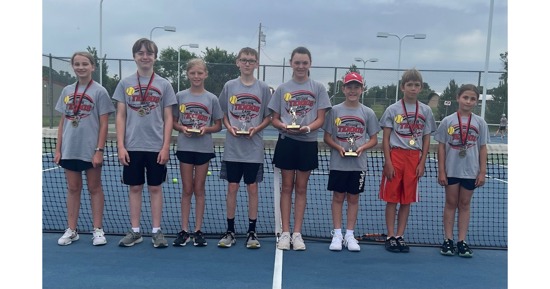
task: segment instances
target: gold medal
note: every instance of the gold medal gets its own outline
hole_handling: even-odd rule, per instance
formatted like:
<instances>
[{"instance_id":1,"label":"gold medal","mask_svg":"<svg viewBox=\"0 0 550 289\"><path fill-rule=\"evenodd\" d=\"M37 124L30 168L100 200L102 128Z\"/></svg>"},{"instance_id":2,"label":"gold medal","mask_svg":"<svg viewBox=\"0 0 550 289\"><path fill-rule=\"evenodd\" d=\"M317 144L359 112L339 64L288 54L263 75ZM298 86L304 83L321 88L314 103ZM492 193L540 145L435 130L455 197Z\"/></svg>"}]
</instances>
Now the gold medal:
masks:
<instances>
[{"instance_id":1,"label":"gold medal","mask_svg":"<svg viewBox=\"0 0 550 289\"><path fill-rule=\"evenodd\" d=\"M76 119L73 119L71 122L72 126L76 128L77 126L78 128L79 123L80 122Z\"/></svg>"},{"instance_id":2,"label":"gold medal","mask_svg":"<svg viewBox=\"0 0 550 289\"><path fill-rule=\"evenodd\" d=\"M412 146L416 145L415 144L415 140L413 139L412 139L409 141L409 145Z\"/></svg>"},{"instance_id":3,"label":"gold medal","mask_svg":"<svg viewBox=\"0 0 550 289\"><path fill-rule=\"evenodd\" d=\"M145 109L144 108L140 108L138 111L139 116L144 116L145 114Z\"/></svg>"}]
</instances>

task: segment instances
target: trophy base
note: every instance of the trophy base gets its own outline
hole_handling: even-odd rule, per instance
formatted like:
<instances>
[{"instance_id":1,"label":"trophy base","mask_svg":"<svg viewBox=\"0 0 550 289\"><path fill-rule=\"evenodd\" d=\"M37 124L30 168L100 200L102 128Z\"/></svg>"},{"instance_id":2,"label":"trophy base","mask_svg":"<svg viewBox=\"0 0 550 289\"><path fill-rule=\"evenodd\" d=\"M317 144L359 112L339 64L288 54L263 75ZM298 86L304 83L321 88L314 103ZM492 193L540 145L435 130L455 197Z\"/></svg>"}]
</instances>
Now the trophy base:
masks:
<instances>
[{"instance_id":1,"label":"trophy base","mask_svg":"<svg viewBox=\"0 0 550 289\"><path fill-rule=\"evenodd\" d=\"M358 156L357 152L351 151L346 151L344 154L345 157L356 157Z\"/></svg>"},{"instance_id":2,"label":"trophy base","mask_svg":"<svg viewBox=\"0 0 550 289\"><path fill-rule=\"evenodd\" d=\"M198 133L200 133L200 129L190 128L192 129L187 129L187 132L192 133L200 134Z\"/></svg>"},{"instance_id":3,"label":"trophy base","mask_svg":"<svg viewBox=\"0 0 550 289\"><path fill-rule=\"evenodd\" d=\"M300 129L301 126L297 124L290 124L285 127L288 129Z\"/></svg>"},{"instance_id":4,"label":"trophy base","mask_svg":"<svg viewBox=\"0 0 550 289\"><path fill-rule=\"evenodd\" d=\"M250 135L250 132L248 131L243 130L240 130L235 132L237 135Z\"/></svg>"}]
</instances>

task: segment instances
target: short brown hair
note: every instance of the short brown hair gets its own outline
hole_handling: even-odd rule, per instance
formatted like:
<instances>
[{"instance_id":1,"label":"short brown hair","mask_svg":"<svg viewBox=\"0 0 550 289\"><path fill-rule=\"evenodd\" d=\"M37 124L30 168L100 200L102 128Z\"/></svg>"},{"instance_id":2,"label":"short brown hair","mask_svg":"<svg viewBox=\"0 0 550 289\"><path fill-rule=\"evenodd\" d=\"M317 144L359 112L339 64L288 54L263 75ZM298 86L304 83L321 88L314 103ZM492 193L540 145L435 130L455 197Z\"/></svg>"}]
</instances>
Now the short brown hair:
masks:
<instances>
[{"instance_id":1,"label":"short brown hair","mask_svg":"<svg viewBox=\"0 0 550 289\"><path fill-rule=\"evenodd\" d=\"M137 52L140 51L141 47L144 46L148 52L153 53L154 53L155 60L156 58L157 60L158 49L157 45L151 40L150 40L146 38L141 38L136 41L133 46L132 51L132 56L134 57Z\"/></svg>"}]
</instances>

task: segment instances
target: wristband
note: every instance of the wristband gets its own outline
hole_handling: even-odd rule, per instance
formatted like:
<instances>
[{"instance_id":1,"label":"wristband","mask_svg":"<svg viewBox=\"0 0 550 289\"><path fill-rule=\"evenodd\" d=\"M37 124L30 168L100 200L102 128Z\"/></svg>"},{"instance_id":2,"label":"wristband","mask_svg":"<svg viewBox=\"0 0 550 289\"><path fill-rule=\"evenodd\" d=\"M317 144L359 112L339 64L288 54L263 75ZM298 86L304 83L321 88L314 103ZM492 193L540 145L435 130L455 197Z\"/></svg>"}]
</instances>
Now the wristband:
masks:
<instances>
[{"instance_id":1,"label":"wristband","mask_svg":"<svg viewBox=\"0 0 550 289\"><path fill-rule=\"evenodd\" d=\"M312 131L311 130L309 126L305 126L307 130L306 133L307 134L308 134Z\"/></svg>"},{"instance_id":2,"label":"wristband","mask_svg":"<svg viewBox=\"0 0 550 289\"><path fill-rule=\"evenodd\" d=\"M103 148L99 148L99 147L95 149L96 153L97 151L101 152L104 152L104 149Z\"/></svg>"}]
</instances>

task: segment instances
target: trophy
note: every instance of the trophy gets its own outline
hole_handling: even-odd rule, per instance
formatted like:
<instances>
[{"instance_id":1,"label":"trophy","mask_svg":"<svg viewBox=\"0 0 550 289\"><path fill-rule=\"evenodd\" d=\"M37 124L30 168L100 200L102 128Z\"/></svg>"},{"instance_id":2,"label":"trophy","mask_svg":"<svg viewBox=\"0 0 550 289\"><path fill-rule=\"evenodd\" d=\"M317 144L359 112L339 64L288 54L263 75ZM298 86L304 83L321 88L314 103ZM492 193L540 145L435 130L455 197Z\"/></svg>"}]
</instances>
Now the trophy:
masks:
<instances>
[{"instance_id":1,"label":"trophy","mask_svg":"<svg viewBox=\"0 0 550 289\"><path fill-rule=\"evenodd\" d=\"M241 124L240 128L236 131L236 134L239 135L250 135L250 133L248 129L248 123L250 119L250 118L243 113L243 114L240 115L239 120L239 121Z\"/></svg>"},{"instance_id":2,"label":"trophy","mask_svg":"<svg viewBox=\"0 0 550 289\"><path fill-rule=\"evenodd\" d=\"M348 137L347 139L348 145L349 143L348 149L344 154L344 156L349 157L357 157L358 155L356 151L355 150L355 139L352 135L351 137Z\"/></svg>"},{"instance_id":3,"label":"trophy","mask_svg":"<svg viewBox=\"0 0 550 289\"><path fill-rule=\"evenodd\" d=\"M192 122L192 127L187 129L187 132L191 133L195 133L199 134L200 133L200 129L199 124L197 113L193 113L191 116Z\"/></svg>"},{"instance_id":4,"label":"trophy","mask_svg":"<svg viewBox=\"0 0 550 289\"><path fill-rule=\"evenodd\" d=\"M290 106L289 112L292 118L292 120L291 124L286 125L286 128L289 129L299 129L300 127L300 125L296 123L297 121L296 107L292 106L291 108Z\"/></svg>"}]
</instances>

